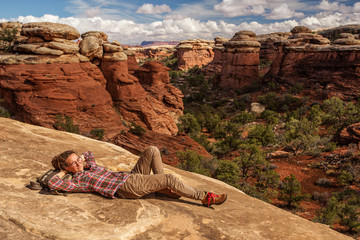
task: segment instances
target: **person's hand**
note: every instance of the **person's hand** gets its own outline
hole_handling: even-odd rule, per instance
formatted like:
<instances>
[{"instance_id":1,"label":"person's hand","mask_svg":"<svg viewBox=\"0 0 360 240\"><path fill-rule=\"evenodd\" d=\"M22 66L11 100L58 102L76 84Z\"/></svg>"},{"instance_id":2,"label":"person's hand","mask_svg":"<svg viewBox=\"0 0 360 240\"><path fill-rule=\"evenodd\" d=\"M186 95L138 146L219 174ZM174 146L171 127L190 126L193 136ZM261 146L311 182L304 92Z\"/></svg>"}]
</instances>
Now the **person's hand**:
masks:
<instances>
[{"instance_id":1,"label":"person's hand","mask_svg":"<svg viewBox=\"0 0 360 240\"><path fill-rule=\"evenodd\" d=\"M63 178L67 173L67 171L62 169L61 169L59 173L55 174L58 176L60 177L58 178Z\"/></svg>"}]
</instances>

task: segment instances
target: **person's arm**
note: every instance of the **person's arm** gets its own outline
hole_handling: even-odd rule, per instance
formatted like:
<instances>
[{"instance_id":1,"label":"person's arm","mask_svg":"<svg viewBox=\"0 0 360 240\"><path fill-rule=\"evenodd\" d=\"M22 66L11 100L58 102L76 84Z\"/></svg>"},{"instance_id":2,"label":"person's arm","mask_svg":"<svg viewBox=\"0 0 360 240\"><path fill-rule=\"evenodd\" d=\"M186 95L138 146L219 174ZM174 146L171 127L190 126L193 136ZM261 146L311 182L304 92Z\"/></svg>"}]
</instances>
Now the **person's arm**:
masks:
<instances>
[{"instance_id":1,"label":"person's arm","mask_svg":"<svg viewBox=\"0 0 360 240\"><path fill-rule=\"evenodd\" d=\"M86 151L88 152L84 152L80 157L84 156L84 168L91 168L97 166L93 153L90 151Z\"/></svg>"},{"instance_id":2,"label":"person's arm","mask_svg":"<svg viewBox=\"0 0 360 240\"><path fill-rule=\"evenodd\" d=\"M69 192L78 190L78 187L70 180L63 180L62 177L64 177L66 173L66 171L62 170L60 172L55 175L49 180L48 185L50 189L54 190L58 190L69 191Z\"/></svg>"}]
</instances>

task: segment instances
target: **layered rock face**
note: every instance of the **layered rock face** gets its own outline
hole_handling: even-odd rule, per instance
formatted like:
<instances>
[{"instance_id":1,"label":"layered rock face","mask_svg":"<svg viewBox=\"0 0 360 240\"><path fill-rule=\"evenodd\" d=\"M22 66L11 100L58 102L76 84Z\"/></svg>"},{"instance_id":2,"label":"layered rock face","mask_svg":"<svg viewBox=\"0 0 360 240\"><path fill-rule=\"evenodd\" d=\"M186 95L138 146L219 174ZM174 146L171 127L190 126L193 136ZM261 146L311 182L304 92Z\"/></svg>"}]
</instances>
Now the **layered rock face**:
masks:
<instances>
[{"instance_id":1,"label":"layered rock face","mask_svg":"<svg viewBox=\"0 0 360 240\"><path fill-rule=\"evenodd\" d=\"M182 70L186 70L193 67L197 65L197 66L201 67L204 65L206 65L212 61L214 57L214 53L213 49L214 45L214 41L210 41L199 39L194 39L190 40L181 41L176 47L176 56L178 60L178 69Z\"/></svg>"},{"instance_id":2,"label":"layered rock face","mask_svg":"<svg viewBox=\"0 0 360 240\"><path fill-rule=\"evenodd\" d=\"M360 45L348 45L330 44L329 40L320 35L309 33L309 29L304 32L295 32L286 40L274 42L278 48L279 52L274 61L266 77L266 81L279 81L293 85L297 82L301 82L313 97L326 98L337 96L343 99L350 98L357 98L360 90L357 84L360 78ZM341 41L342 44L347 41Z\"/></svg>"},{"instance_id":3,"label":"layered rock face","mask_svg":"<svg viewBox=\"0 0 360 240\"><path fill-rule=\"evenodd\" d=\"M223 60L221 74L221 78L219 86L223 88L227 88L238 89L249 84L254 81L258 81L259 77L259 58L260 44L256 38L256 34L250 31L240 31L235 34L232 39L224 43L225 49L223 55Z\"/></svg>"},{"instance_id":4,"label":"layered rock face","mask_svg":"<svg viewBox=\"0 0 360 240\"><path fill-rule=\"evenodd\" d=\"M228 199L223 205L215 205L213 209L201 206L200 201L183 197L175 200L162 197L157 197L153 194L140 199L106 199L96 194L88 194L74 193L67 196L40 194L25 187L31 179L35 178L52 168L50 162L52 157L68 149L72 149L80 154L85 151L90 150L94 153L96 161L103 166L113 171L128 171L132 169L138 157L115 145L86 138L82 136L31 125L0 117L0 153L0 160L2 165L0 169L0 235L2 239L32 240L43 239L165 239L173 240L182 239L210 239L263 240L273 239L312 240L337 239L346 240L351 238L335 231L325 225L309 221L274 206L251 197L224 183L201 175L188 172L165 165L165 173L174 174L184 182L197 189L229 194Z\"/></svg>"},{"instance_id":5,"label":"layered rock face","mask_svg":"<svg viewBox=\"0 0 360 240\"><path fill-rule=\"evenodd\" d=\"M4 105L18 120L51 128L56 127L56 117L62 115L71 116L74 125L78 125L81 133L87 135L92 129L101 128L105 130L106 138L111 138L123 129L127 129L122 125L120 117L113 108L113 104L110 94L105 90L106 80L100 70L92 64L88 63L76 63L70 64L56 63L58 64L16 65L0 65L0 91L3 95Z\"/></svg>"},{"instance_id":6,"label":"layered rock face","mask_svg":"<svg viewBox=\"0 0 360 240\"><path fill-rule=\"evenodd\" d=\"M157 60L158 59L162 59L171 56L175 51L175 47L174 45L171 45L167 46L159 46L139 47L134 47L128 48L135 53L135 58L138 63L142 63L149 59Z\"/></svg>"},{"instance_id":7,"label":"layered rock face","mask_svg":"<svg viewBox=\"0 0 360 240\"><path fill-rule=\"evenodd\" d=\"M260 50L260 59L264 59L267 62L273 61L276 56L277 52L277 47L273 44L277 41L285 40L289 38L290 35L291 37L291 33L285 32L278 32L276 33L265 34L257 35L256 37L258 41L259 41L261 45Z\"/></svg>"},{"instance_id":8,"label":"layered rock face","mask_svg":"<svg viewBox=\"0 0 360 240\"><path fill-rule=\"evenodd\" d=\"M178 130L174 119L181 115L183 110L182 95L181 91L169 84L168 69L159 63L148 63L134 72L139 79L127 73L127 61L120 61L118 62L102 62L102 69L106 78L108 79L107 88L111 95L116 107L127 120L133 122L142 127L156 132L174 135Z\"/></svg>"},{"instance_id":9,"label":"layered rock face","mask_svg":"<svg viewBox=\"0 0 360 240\"><path fill-rule=\"evenodd\" d=\"M46 23L31 23L22 25L21 36L16 39L13 49L17 54L0 54L0 96L5 99L5 105L18 119L27 122L49 127L53 125L55 116L60 114L70 116L76 125L80 125L80 133L88 132L94 128L104 128L107 134L117 135L122 129L127 129L122 123L121 119L138 124L146 129L168 134L177 134L177 127L175 121L182 112L183 108L181 92L169 84L167 69L159 67L143 68L152 83L145 84L147 91L142 87L138 79L129 73L128 65L130 64L132 73L139 68L134 61L134 55L131 51L123 49L120 43L116 41L110 43L106 34L102 32L94 31L83 33L79 44L73 40L81 37L77 30L64 24ZM113 107L117 108L117 114Z\"/></svg>"}]
</instances>

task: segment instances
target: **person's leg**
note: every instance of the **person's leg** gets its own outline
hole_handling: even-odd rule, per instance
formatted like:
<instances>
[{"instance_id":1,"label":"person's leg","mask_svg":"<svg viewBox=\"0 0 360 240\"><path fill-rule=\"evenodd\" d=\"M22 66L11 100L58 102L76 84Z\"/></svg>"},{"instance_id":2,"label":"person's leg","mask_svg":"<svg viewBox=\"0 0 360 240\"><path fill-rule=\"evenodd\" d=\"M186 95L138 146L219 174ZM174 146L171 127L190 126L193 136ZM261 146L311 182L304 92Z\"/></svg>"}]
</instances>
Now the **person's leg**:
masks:
<instances>
[{"instance_id":1,"label":"person's leg","mask_svg":"<svg viewBox=\"0 0 360 240\"><path fill-rule=\"evenodd\" d=\"M162 174L164 173L163 169L161 156L160 152L158 148L154 146L149 146L141 155L141 156L134 167L131 172L133 173L137 173L145 175L149 175L151 171L152 170L154 174Z\"/></svg>"},{"instance_id":2,"label":"person's leg","mask_svg":"<svg viewBox=\"0 0 360 240\"><path fill-rule=\"evenodd\" d=\"M139 198L147 194L158 191L165 188L169 188L170 189L177 194L186 197L194 199L201 200L206 196L206 192L196 190L189 186L185 184L172 174L159 174L151 175L133 174L120 188L118 191L118 196L126 198Z\"/></svg>"}]
</instances>

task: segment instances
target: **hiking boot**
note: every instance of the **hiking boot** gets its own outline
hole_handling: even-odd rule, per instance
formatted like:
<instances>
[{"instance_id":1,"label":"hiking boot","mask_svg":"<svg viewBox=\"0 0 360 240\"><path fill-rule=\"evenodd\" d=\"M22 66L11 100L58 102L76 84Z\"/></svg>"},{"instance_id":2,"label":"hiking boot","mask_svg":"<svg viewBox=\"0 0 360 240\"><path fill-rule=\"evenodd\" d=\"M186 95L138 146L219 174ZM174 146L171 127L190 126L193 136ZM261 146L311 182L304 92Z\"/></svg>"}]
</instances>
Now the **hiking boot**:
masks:
<instances>
[{"instance_id":1,"label":"hiking boot","mask_svg":"<svg viewBox=\"0 0 360 240\"><path fill-rule=\"evenodd\" d=\"M156 192L155 193L156 196L161 197L166 197L174 199L179 199L181 196L171 191L171 189L167 188L160 190Z\"/></svg>"},{"instance_id":2,"label":"hiking boot","mask_svg":"<svg viewBox=\"0 0 360 240\"><path fill-rule=\"evenodd\" d=\"M211 192L206 192L205 191L206 195L202 201L202 204L205 206L210 207L210 205L215 204L215 205L219 205L225 202L227 198L227 194L223 194L217 195Z\"/></svg>"}]
</instances>

